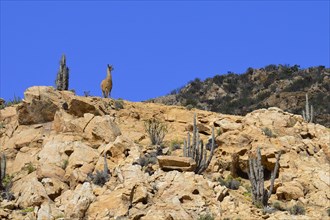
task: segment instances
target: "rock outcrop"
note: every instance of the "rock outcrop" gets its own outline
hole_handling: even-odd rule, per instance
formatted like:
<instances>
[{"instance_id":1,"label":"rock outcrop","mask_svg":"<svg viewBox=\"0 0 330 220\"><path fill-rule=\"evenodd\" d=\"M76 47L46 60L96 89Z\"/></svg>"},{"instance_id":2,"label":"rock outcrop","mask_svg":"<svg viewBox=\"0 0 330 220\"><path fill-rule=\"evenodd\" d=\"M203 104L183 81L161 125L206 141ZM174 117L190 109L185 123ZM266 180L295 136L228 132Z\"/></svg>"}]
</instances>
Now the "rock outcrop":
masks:
<instances>
[{"instance_id":1,"label":"rock outcrop","mask_svg":"<svg viewBox=\"0 0 330 220\"><path fill-rule=\"evenodd\" d=\"M146 103L123 102L123 109L115 109L115 100L92 97L78 97L69 91L57 91L50 87L32 87L26 91L23 103L0 110L0 151L7 156L7 172L12 178L11 191L16 198L11 201L0 199L0 219L193 219L197 219L203 215L210 214L216 219L291 219L289 211L280 211L265 213L259 208L252 205L247 173L249 156L260 146L265 177L265 187L269 189L269 177L275 165L275 155L281 150L280 168L269 203L280 202L286 209L298 203L307 210L302 219L328 219L326 209L330 207L330 130L322 125L305 122L301 116L292 114L277 108L260 109L243 116L226 115L194 109L189 111L183 107ZM200 138L206 143L214 126L217 133L216 139L217 147L208 169L201 176L191 172L195 164L191 159L182 157L182 143L191 129L194 113L197 113L197 125L200 130ZM152 146L144 128L144 121L151 118L156 118L169 125L169 132L166 136L162 145L170 155L156 157L156 146ZM98 185L90 179L92 173L94 177L103 170L106 164L110 178L104 185ZM223 183L234 177L241 185L235 190ZM144 156L145 162L141 162Z\"/></svg>"}]
</instances>

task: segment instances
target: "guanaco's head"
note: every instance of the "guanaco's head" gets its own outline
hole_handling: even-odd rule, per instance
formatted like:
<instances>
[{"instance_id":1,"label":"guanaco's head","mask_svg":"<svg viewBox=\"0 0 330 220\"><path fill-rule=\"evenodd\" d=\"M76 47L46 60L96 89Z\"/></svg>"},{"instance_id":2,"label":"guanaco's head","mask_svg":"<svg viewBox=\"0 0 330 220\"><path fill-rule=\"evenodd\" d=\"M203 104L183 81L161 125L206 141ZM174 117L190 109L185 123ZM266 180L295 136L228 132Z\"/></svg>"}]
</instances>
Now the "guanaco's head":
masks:
<instances>
[{"instance_id":1,"label":"guanaco's head","mask_svg":"<svg viewBox=\"0 0 330 220\"><path fill-rule=\"evenodd\" d=\"M110 72L115 69L113 67L113 66L108 64L107 67L108 67L108 71Z\"/></svg>"}]
</instances>

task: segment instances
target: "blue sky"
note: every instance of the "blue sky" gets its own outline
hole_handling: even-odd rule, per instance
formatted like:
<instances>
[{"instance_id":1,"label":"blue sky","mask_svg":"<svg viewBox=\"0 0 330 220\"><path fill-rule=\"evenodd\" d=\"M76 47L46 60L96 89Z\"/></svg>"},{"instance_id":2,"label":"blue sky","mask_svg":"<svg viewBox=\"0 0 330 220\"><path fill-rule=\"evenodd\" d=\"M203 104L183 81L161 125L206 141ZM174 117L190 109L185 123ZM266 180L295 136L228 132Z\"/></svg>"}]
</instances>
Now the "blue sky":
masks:
<instances>
[{"instance_id":1,"label":"blue sky","mask_svg":"<svg viewBox=\"0 0 330 220\"><path fill-rule=\"evenodd\" d=\"M297 64L303 67L323 65L329 67L329 35L330 29L329 20L329 1L177 1L68 1L1 1L1 72L0 97L11 100L15 95L22 97L26 88L36 85L46 85L53 86L59 66L60 57L65 52L70 70L70 89L75 89L78 95L83 95L83 91L90 91L91 95L101 96L100 82L106 75L106 67L108 63L114 65L112 97L135 101L139 101L164 95L198 77L202 79L229 72L243 73L248 67L259 68L271 64Z\"/></svg>"}]
</instances>

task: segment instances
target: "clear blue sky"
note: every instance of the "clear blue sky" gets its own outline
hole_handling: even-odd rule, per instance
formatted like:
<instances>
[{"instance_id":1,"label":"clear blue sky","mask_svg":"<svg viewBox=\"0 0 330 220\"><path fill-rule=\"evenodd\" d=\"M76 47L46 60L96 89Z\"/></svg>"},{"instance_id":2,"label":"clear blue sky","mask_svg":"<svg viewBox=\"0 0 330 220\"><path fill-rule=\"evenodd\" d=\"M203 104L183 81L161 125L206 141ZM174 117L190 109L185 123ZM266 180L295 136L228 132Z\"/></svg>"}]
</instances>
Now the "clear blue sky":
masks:
<instances>
[{"instance_id":1,"label":"clear blue sky","mask_svg":"<svg viewBox=\"0 0 330 220\"><path fill-rule=\"evenodd\" d=\"M64 52L67 56L67 63L70 69L70 89L75 89L78 95L83 95L83 91L90 91L91 95L101 96L100 82L106 75L106 67L108 63L114 65L112 97L135 101L144 100L163 95L197 77L202 79L229 72L243 73L248 67L259 68L269 64L297 64L303 67L323 65L329 67L329 1L166 1L159 2L147 1L46 1L5 1L1 0L1 80L0 97L11 100L15 95L22 97L26 88L36 85L46 85L53 86L59 66L59 59Z\"/></svg>"}]
</instances>

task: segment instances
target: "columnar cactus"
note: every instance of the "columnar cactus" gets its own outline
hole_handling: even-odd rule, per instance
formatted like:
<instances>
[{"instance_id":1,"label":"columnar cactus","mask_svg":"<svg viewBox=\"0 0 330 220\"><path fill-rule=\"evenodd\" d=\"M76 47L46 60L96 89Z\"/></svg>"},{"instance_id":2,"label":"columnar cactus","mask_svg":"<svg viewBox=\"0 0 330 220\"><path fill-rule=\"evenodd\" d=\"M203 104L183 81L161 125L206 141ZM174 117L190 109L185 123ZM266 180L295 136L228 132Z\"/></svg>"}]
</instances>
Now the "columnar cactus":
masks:
<instances>
[{"instance_id":1,"label":"columnar cactus","mask_svg":"<svg viewBox=\"0 0 330 220\"><path fill-rule=\"evenodd\" d=\"M257 158L249 158L249 172L248 174L251 185L252 191L252 200L254 205L259 206L267 206L268 202L269 199L273 190L274 185L274 181L279 168L279 161L281 154L281 152L277 155L274 170L271 175L271 183L269 191L267 191L264 187L264 171L263 167L261 163L261 152L259 147L257 150Z\"/></svg>"},{"instance_id":2,"label":"columnar cactus","mask_svg":"<svg viewBox=\"0 0 330 220\"><path fill-rule=\"evenodd\" d=\"M311 123L313 120L314 114L313 107L311 104L309 107L308 95L306 92L306 97L305 110L302 111L302 113L304 120L308 122L309 123Z\"/></svg>"},{"instance_id":3,"label":"columnar cactus","mask_svg":"<svg viewBox=\"0 0 330 220\"><path fill-rule=\"evenodd\" d=\"M57 72L57 77L55 82L57 91L58 90L68 90L69 84L69 69L66 65L66 58L64 54L63 53L60 63L60 68L58 74Z\"/></svg>"},{"instance_id":4,"label":"columnar cactus","mask_svg":"<svg viewBox=\"0 0 330 220\"><path fill-rule=\"evenodd\" d=\"M2 182L4 179L6 175L6 158L5 154L2 154L1 156L0 171L0 190L4 190L4 187Z\"/></svg>"},{"instance_id":5,"label":"columnar cactus","mask_svg":"<svg viewBox=\"0 0 330 220\"><path fill-rule=\"evenodd\" d=\"M207 169L208 166L213 156L214 150L214 145L215 147L214 141L215 137L214 136L214 127L212 128L212 132L211 151L209 156L207 159L207 151L208 150L204 149L204 145L202 140L200 140L199 133L196 122L197 121L196 116L196 114L194 114L193 130L192 145L190 145L191 142L190 137L190 133L188 132L187 136L187 140L184 140L183 156L188 157L190 157L194 159L197 165L195 171L196 174L200 174Z\"/></svg>"}]
</instances>

